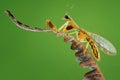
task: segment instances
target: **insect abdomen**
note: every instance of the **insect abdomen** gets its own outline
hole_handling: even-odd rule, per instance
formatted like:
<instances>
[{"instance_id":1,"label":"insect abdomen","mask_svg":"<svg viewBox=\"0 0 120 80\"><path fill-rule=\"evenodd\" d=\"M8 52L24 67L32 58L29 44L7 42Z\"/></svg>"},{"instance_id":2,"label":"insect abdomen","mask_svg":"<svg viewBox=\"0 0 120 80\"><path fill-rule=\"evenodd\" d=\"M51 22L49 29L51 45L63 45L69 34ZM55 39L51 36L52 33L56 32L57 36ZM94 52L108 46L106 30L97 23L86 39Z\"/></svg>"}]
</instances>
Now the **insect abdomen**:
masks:
<instances>
[{"instance_id":1,"label":"insect abdomen","mask_svg":"<svg viewBox=\"0 0 120 80\"><path fill-rule=\"evenodd\" d=\"M86 37L86 39L89 43L89 45L90 45L95 56L97 60L100 60L100 57L97 46L95 44L92 39L91 39L88 37Z\"/></svg>"}]
</instances>

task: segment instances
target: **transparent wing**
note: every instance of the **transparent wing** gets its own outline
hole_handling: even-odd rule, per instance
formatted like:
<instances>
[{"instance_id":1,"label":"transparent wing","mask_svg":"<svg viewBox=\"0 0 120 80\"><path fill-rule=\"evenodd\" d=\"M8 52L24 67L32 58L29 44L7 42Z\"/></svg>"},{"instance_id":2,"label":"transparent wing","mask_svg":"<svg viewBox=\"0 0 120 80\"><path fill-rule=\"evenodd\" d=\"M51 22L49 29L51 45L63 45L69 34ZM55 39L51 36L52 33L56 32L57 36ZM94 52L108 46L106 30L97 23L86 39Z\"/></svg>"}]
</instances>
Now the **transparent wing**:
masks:
<instances>
[{"instance_id":1,"label":"transparent wing","mask_svg":"<svg viewBox=\"0 0 120 80\"><path fill-rule=\"evenodd\" d=\"M96 44L101 50L102 51L107 54L110 55L116 55L117 52L115 48L112 44L112 43L107 40L104 38L96 34L88 32L88 33L91 37L96 43Z\"/></svg>"}]
</instances>

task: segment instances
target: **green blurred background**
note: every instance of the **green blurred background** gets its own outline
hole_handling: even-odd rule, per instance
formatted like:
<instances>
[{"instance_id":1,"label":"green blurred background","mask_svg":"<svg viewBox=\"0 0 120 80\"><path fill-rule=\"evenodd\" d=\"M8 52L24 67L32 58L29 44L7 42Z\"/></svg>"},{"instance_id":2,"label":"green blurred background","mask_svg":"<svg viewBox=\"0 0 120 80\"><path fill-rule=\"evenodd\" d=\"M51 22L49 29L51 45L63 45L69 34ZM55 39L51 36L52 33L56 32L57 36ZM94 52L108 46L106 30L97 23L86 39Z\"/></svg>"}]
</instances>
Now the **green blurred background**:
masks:
<instances>
[{"instance_id":1,"label":"green blurred background","mask_svg":"<svg viewBox=\"0 0 120 80\"><path fill-rule=\"evenodd\" d=\"M17 27L11 21L8 17L4 12L4 11L8 9L9 10L15 15L17 19L31 26L38 26L42 28L45 28L45 23L46 19L50 19L57 27L60 27L65 21L61 20L67 11L72 18L83 28L91 32L97 33L98 34L106 38L112 42L116 48L118 52L116 56L112 57L105 54L101 52L101 61L99 62L98 63L106 79L107 80L119 80L120 78L119 76L120 72L120 53L119 55L120 49L120 39L120 30L120 0L10 0L12 1L6 0L0 0L0 55L0 80L82 80L84 73L85 73L90 70L81 68L77 62L76 62L74 54L75 52L71 50L70 49L70 45L69 43L65 43L63 42L63 38L57 38L55 34L49 33L37 33L23 30Z\"/></svg>"}]
</instances>

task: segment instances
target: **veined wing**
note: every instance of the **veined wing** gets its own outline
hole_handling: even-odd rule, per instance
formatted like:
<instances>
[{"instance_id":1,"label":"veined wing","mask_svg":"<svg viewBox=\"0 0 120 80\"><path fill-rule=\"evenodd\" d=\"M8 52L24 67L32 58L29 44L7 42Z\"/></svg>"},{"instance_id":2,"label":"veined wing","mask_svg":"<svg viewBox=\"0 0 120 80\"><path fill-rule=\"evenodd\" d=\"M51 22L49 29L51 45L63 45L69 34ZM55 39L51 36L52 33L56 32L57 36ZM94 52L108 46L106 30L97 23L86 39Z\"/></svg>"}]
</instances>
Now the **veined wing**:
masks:
<instances>
[{"instance_id":1,"label":"veined wing","mask_svg":"<svg viewBox=\"0 0 120 80\"><path fill-rule=\"evenodd\" d=\"M115 48L112 44L112 43L107 40L99 35L93 33L87 32L96 43L96 44L101 50L102 51L107 54L110 55L116 55L117 52Z\"/></svg>"}]
</instances>

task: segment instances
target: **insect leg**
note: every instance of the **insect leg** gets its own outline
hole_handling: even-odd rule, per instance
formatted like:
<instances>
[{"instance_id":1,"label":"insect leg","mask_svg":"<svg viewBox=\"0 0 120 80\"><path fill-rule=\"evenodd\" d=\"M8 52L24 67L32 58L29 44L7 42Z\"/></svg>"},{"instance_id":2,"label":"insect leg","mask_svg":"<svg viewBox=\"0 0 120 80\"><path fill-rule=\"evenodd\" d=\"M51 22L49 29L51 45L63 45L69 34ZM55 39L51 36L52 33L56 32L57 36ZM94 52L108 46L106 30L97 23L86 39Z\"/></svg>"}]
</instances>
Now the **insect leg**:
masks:
<instances>
[{"instance_id":1,"label":"insect leg","mask_svg":"<svg viewBox=\"0 0 120 80\"><path fill-rule=\"evenodd\" d=\"M68 26L69 22L70 21L66 21L66 23L61 26L58 30L59 31L61 31L63 29L64 32L64 29Z\"/></svg>"},{"instance_id":2,"label":"insect leg","mask_svg":"<svg viewBox=\"0 0 120 80\"><path fill-rule=\"evenodd\" d=\"M87 42L86 46L86 50L88 48L89 44L89 42Z\"/></svg>"},{"instance_id":3,"label":"insect leg","mask_svg":"<svg viewBox=\"0 0 120 80\"><path fill-rule=\"evenodd\" d=\"M46 26L47 24L46 28L50 27L51 28L56 31L57 31L57 27L49 20L46 20Z\"/></svg>"}]
</instances>

